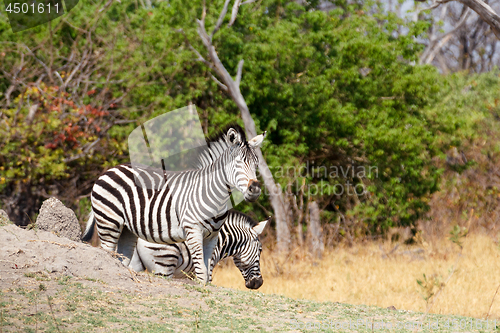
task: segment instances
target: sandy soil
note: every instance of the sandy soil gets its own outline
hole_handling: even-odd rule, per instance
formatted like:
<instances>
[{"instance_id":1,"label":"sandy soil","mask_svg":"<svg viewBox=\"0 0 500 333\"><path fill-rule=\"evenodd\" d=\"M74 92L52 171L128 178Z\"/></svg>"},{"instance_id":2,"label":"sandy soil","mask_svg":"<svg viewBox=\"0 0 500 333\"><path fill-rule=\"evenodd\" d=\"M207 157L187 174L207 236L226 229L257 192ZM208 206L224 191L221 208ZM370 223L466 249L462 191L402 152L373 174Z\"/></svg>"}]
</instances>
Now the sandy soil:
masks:
<instances>
[{"instance_id":1,"label":"sandy soil","mask_svg":"<svg viewBox=\"0 0 500 333\"><path fill-rule=\"evenodd\" d=\"M187 284L198 284L190 280L176 281L154 276L146 273L136 273L123 266L116 256L100 248L93 247L88 244L74 241L56 235L50 232L39 230L26 230L11 224L0 228L0 290L6 295L16 288L25 287L30 288L36 281L32 276L39 276L49 288L55 291L59 289L57 281L61 276L68 276L75 280L81 280L82 284L100 285L106 290L123 290L135 293L140 293L153 295L162 294L176 295L183 296L189 292L183 287Z\"/></svg>"}]
</instances>

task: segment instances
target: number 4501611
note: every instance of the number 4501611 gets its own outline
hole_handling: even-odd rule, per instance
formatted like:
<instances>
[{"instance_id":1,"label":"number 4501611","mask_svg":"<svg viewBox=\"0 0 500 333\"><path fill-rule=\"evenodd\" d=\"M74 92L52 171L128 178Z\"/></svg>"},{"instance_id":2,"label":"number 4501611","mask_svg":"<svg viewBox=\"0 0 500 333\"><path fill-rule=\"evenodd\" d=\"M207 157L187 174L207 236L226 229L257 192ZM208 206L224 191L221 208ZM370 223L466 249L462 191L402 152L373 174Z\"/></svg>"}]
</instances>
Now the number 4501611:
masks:
<instances>
[{"instance_id":1,"label":"number 4501611","mask_svg":"<svg viewBox=\"0 0 500 333\"><path fill-rule=\"evenodd\" d=\"M59 4L57 3L52 6L53 8L51 9L51 4L49 3L46 4L42 3L34 4L36 3L27 4L29 3L9 3L6 9L7 12L16 14L19 13L44 13L47 9L47 13L51 13L51 10L57 14L59 11Z\"/></svg>"}]
</instances>

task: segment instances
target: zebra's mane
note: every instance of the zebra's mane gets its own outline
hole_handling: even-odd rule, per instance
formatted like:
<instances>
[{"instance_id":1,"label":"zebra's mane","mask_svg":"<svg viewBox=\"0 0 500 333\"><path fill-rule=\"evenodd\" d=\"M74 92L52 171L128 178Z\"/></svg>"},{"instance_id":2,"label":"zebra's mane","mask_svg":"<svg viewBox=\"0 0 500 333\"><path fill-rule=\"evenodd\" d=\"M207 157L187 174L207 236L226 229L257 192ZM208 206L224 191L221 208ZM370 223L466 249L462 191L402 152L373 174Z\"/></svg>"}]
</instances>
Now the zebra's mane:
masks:
<instances>
[{"instance_id":1,"label":"zebra's mane","mask_svg":"<svg viewBox=\"0 0 500 333\"><path fill-rule=\"evenodd\" d=\"M260 223L256 221L249 216L241 212L237 211L233 209L230 209L229 212L233 215L234 221L241 221L248 225L251 229Z\"/></svg>"},{"instance_id":2,"label":"zebra's mane","mask_svg":"<svg viewBox=\"0 0 500 333\"><path fill-rule=\"evenodd\" d=\"M241 135L242 141L246 143L246 136L245 132L241 126L236 123L233 122L226 125L218 131L212 135L206 137L207 145L209 146L213 143L222 141L226 144L226 135L229 129L232 128L238 132Z\"/></svg>"},{"instance_id":3,"label":"zebra's mane","mask_svg":"<svg viewBox=\"0 0 500 333\"><path fill-rule=\"evenodd\" d=\"M205 138L207 145L203 147L199 148L197 157L195 162L194 167L198 169L209 165L215 161L219 157L231 146L227 139L227 134L228 130L232 128L238 132L241 138L243 144L248 147L248 143L246 139L245 131L243 130L241 126L235 123L229 123L221 129L214 134Z\"/></svg>"},{"instance_id":4,"label":"zebra's mane","mask_svg":"<svg viewBox=\"0 0 500 333\"><path fill-rule=\"evenodd\" d=\"M223 154L227 149L231 147L231 143L228 142L227 135L228 131L232 128L239 134L241 141L241 145L249 148L245 133L242 127L235 123L229 123L212 135L205 137L206 145L199 147L188 153L188 159L191 158L187 163L187 168L181 170L198 169L209 166ZM166 170L155 165L155 166L134 162L127 162L122 165L127 165L137 170L142 169L141 171L150 172L167 173L176 171L168 169Z\"/></svg>"}]
</instances>

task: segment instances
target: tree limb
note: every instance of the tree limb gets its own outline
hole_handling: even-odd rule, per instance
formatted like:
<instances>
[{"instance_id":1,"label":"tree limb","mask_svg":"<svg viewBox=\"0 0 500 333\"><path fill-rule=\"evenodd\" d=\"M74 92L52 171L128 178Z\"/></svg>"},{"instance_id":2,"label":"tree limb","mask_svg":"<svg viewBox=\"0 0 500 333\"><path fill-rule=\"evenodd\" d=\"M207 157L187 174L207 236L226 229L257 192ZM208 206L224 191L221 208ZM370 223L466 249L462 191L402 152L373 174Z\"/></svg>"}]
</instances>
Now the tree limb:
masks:
<instances>
[{"instance_id":1,"label":"tree limb","mask_svg":"<svg viewBox=\"0 0 500 333\"><path fill-rule=\"evenodd\" d=\"M243 63L244 65L244 61L245 60L241 59L238 64L237 73L235 81L235 84L239 87L240 85L242 73Z\"/></svg>"},{"instance_id":2,"label":"tree limb","mask_svg":"<svg viewBox=\"0 0 500 333\"><path fill-rule=\"evenodd\" d=\"M500 17L491 7L482 0L455 0L470 8L478 14L490 27L496 37L500 40ZM431 6L422 10L426 10L433 9L437 8L441 4L449 2L454 0L434 0ZM423 2L426 0L414 0L419 2Z\"/></svg>"},{"instance_id":3,"label":"tree limb","mask_svg":"<svg viewBox=\"0 0 500 333\"><path fill-rule=\"evenodd\" d=\"M212 73L211 75L212 79L226 92L228 92L228 87L217 79Z\"/></svg>"},{"instance_id":4,"label":"tree limb","mask_svg":"<svg viewBox=\"0 0 500 333\"><path fill-rule=\"evenodd\" d=\"M234 23L236 19L241 2L241 0L235 0L234 4L233 5L231 17L230 21L228 25L228 27L231 27Z\"/></svg>"},{"instance_id":5,"label":"tree limb","mask_svg":"<svg viewBox=\"0 0 500 333\"><path fill-rule=\"evenodd\" d=\"M235 80L230 75L221 61L212 43L212 38L215 33L220 27L227 10L229 0L226 0L224 7L219 15L219 19L210 38L205 30L205 19L206 11L205 2L203 2L203 10L201 19L197 20L198 28L198 34L202 42L208 53L208 58L206 61L192 46L191 48L202 62L208 65L215 73L219 77L218 81L226 87L225 91L229 94L239 109L249 138L255 137L257 135L254 121L239 87L241 80L243 64L243 59L239 62ZM260 149L257 147L256 152L259 162L259 167L260 173L269 192L270 201L274 211L276 224L278 249L282 251L288 251L290 246L290 233L286 218L285 204L280 186L275 183L273 176ZM188 45L191 45L188 40Z\"/></svg>"},{"instance_id":6,"label":"tree limb","mask_svg":"<svg viewBox=\"0 0 500 333\"><path fill-rule=\"evenodd\" d=\"M214 35L220 28L222 24L224 18L227 12L228 7L230 0L226 0L224 5L223 9L220 14L218 20L214 29L211 34L210 39L211 42L212 40ZM233 10L234 12L234 7Z\"/></svg>"},{"instance_id":7,"label":"tree limb","mask_svg":"<svg viewBox=\"0 0 500 333\"><path fill-rule=\"evenodd\" d=\"M420 60L420 64L428 64L432 62L436 55L439 50L450 40L454 33L464 25L471 11L470 8L467 8L460 19L456 26L450 31L438 39L438 38L432 40L428 48L424 52Z\"/></svg>"},{"instance_id":8,"label":"tree limb","mask_svg":"<svg viewBox=\"0 0 500 333\"><path fill-rule=\"evenodd\" d=\"M489 25L496 37L500 40L500 16L487 4L481 0L457 0L461 3L467 6L476 12L485 22L489 24Z\"/></svg>"},{"instance_id":9,"label":"tree limb","mask_svg":"<svg viewBox=\"0 0 500 333\"><path fill-rule=\"evenodd\" d=\"M433 0L433 4L430 6L426 8L420 9L418 13L417 14L423 11L430 10L432 10L436 8L442 4L448 3L449 2L454 0ZM425 0L416 0L414 1L421 2L425 2Z\"/></svg>"}]
</instances>

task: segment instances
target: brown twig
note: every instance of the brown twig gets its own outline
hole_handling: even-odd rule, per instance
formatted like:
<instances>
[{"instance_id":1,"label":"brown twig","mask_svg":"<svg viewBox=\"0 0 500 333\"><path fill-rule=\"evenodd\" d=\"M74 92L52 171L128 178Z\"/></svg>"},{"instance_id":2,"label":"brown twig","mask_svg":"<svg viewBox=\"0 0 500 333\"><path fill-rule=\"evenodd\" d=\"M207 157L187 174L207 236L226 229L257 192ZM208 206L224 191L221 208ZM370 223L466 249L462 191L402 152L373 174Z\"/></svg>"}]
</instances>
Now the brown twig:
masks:
<instances>
[{"instance_id":1,"label":"brown twig","mask_svg":"<svg viewBox=\"0 0 500 333\"><path fill-rule=\"evenodd\" d=\"M487 311L486 319L488 319L491 311L492 306L494 302L496 296L500 287L500 285L499 285L496 290L491 301L488 312Z\"/></svg>"},{"instance_id":2,"label":"brown twig","mask_svg":"<svg viewBox=\"0 0 500 333\"><path fill-rule=\"evenodd\" d=\"M130 268L128 268L129 271L133 280L135 281L133 282L140 283L141 283L136 277L137 273L138 272L136 272Z\"/></svg>"},{"instance_id":3,"label":"brown twig","mask_svg":"<svg viewBox=\"0 0 500 333\"><path fill-rule=\"evenodd\" d=\"M39 332L38 331L38 324L37 311L38 313L37 308L37 306L38 292L35 292L35 315L34 313L35 321L35 333Z\"/></svg>"}]
</instances>

